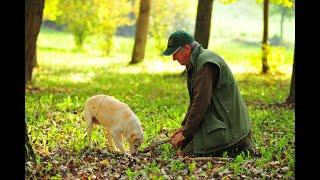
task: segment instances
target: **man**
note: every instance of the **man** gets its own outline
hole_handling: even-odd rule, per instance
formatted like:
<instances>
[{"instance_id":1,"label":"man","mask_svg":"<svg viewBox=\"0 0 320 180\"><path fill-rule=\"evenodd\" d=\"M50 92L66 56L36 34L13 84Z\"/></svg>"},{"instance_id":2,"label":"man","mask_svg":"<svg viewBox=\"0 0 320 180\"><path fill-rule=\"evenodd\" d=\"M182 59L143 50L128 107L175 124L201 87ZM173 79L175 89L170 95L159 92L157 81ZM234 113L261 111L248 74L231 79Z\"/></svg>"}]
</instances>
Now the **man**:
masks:
<instances>
[{"instance_id":1,"label":"man","mask_svg":"<svg viewBox=\"0 0 320 180\"><path fill-rule=\"evenodd\" d=\"M251 135L251 124L245 103L240 93L236 82L230 69L222 57L217 54L202 47L191 35L184 31L176 31L169 36L167 48L162 55L172 55L173 61L177 60L182 65L186 66L187 70L187 83L190 100L190 104L185 117L182 123L182 127L173 134L171 143L174 148L181 148L184 155L209 156L221 156L225 151L231 157L236 155L245 150L249 150L250 153L254 153Z\"/></svg>"}]
</instances>

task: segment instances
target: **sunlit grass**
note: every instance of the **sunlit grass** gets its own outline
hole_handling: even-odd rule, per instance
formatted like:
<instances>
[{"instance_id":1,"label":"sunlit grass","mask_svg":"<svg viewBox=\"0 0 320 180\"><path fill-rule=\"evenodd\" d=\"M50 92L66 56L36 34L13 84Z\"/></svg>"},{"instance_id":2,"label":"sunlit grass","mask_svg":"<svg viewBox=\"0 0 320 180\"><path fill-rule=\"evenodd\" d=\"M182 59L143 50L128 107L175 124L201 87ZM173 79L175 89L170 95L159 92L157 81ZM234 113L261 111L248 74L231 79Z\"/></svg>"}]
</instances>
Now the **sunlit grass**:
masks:
<instances>
[{"instance_id":1,"label":"sunlit grass","mask_svg":"<svg viewBox=\"0 0 320 180\"><path fill-rule=\"evenodd\" d=\"M127 64L131 61L131 56L134 38L117 37L115 40L113 50L110 55L107 57L102 56L97 44L92 42L92 40L98 38L97 36L89 36L87 42L83 51L78 51L74 49L72 36L68 33L60 32L53 32L43 28L38 39L38 49L39 63L44 63L50 65L77 66L81 65L103 67L107 68L110 63L114 65L117 64L117 68L113 67L113 71L138 73L139 72L157 73L164 72L179 72L183 71L184 67L180 66L177 62L173 62L171 56L160 56L160 52L154 48L155 42L153 38L149 39L146 47L145 58L144 62L137 66L132 66L135 68L127 68ZM235 73L252 72L257 73L261 71L262 62L261 61L261 50L260 46L245 45L244 43L228 40L219 41L208 48L220 54L227 62L230 66L231 70ZM279 62L276 67L272 67L271 71L279 71L290 75L292 71L292 61L293 53L292 49L285 49L283 55L284 61L280 64ZM274 60L270 59L271 63Z\"/></svg>"},{"instance_id":2,"label":"sunlit grass","mask_svg":"<svg viewBox=\"0 0 320 180\"><path fill-rule=\"evenodd\" d=\"M179 78L179 76L184 69L179 63L172 61L170 56L163 60L146 58L144 62L137 65L133 65L129 66L130 59L129 48L123 48L125 44L133 40L126 38L118 38L119 45L114 49L118 54L114 53L111 57L105 57L91 53L87 51L78 52L73 50L72 40L69 33L55 32L43 29L39 37L38 48L38 67L34 70L33 85L39 87L46 89L45 93L58 92L59 96L70 96L81 97L82 101L90 95L101 93L112 94L132 104L134 108L138 109L138 114L144 119L145 110L158 112L160 108L170 106L163 104L163 95L169 93L168 96L178 95L183 102L184 106L174 110L170 108L158 118L154 115L149 117L155 120L163 118L160 117L172 116L168 112L174 113L177 120L181 118L188 102L187 93L185 86L185 78ZM289 84L292 62L289 58L293 55L286 51L286 59L282 65L287 71L275 76L257 76L260 70L259 47L244 46L236 43L230 43L228 49L226 44L220 47L216 46L213 50L221 54L226 60L235 74L235 77L239 83L239 87L244 97L249 104L259 101L270 103L285 99L288 93ZM150 105L148 110L140 105L146 103L149 98L153 99L154 104ZM49 39L54 39L59 44L52 44L48 43ZM170 89L170 93L163 89L166 87ZM82 105L79 100L78 110ZM171 99L165 102L173 102ZM151 109L155 104L154 110ZM147 98L143 101L143 97ZM157 103L159 96L159 103Z\"/></svg>"}]
</instances>

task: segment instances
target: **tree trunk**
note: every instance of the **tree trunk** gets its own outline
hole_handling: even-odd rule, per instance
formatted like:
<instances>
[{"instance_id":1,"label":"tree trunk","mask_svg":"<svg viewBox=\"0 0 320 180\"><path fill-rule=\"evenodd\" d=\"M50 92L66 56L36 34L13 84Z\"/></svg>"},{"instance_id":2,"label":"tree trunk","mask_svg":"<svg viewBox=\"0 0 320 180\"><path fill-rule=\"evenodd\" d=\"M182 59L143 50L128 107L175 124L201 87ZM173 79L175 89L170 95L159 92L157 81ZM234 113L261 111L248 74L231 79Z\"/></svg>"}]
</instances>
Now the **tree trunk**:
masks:
<instances>
[{"instance_id":1,"label":"tree trunk","mask_svg":"<svg viewBox=\"0 0 320 180\"><path fill-rule=\"evenodd\" d=\"M29 141L27 126L27 122L25 120L25 161L29 161L30 160L34 162L36 162L36 156L32 147Z\"/></svg>"},{"instance_id":2,"label":"tree trunk","mask_svg":"<svg viewBox=\"0 0 320 180\"><path fill-rule=\"evenodd\" d=\"M37 64L36 59L36 43L42 21L43 10L44 8L44 0L25 0L25 83L26 83L31 80L32 76L32 71L36 64Z\"/></svg>"},{"instance_id":3,"label":"tree trunk","mask_svg":"<svg viewBox=\"0 0 320 180\"><path fill-rule=\"evenodd\" d=\"M25 0L25 84L32 79L32 71L36 64L36 45L37 39L42 21L42 18L44 6L44 0ZM31 145L29 141L27 127L27 123L25 119L25 155L26 161L31 159L31 160L35 161L35 154Z\"/></svg>"},{"instance_id":4,"label":"tree trunk","mask_svg":"<svg viewBox=\"0 0 320 180\"><path fill-rule=\"evenodd\" d=\"M140 5L139 15L137 21L136 25L135 42L132 54L132 59L130 63L128 64L135 64L140 62L143 61L145 53L146 40L147 36L149 22L150 8L151 4L151 0L141 0Z\"/></svg>"},{"instance_id":5,"label":"tree trunk","mask_svg":"<svg viewBox=\"0 0 320 180\"><path fill-rule=\"evenodd\" d=\"M262 50L262 73L268 73L269 69L268 63L267 60L269 47L268 40L268 14L269 4L269 0L264 0L263 17L263 21L264 25L263 30Z\"/></svg>"},{"instance_id":6,"label":"tree trunk","mask_svg":"<svg viewBox=\"0 0 320 180\"><path fill-rule=\"evenodd\" d=\"M200 0L198 1L197 14L196 21L195 34L194 36L195 40L199 42L204 48L208 48L208 45L210 37L211 17L212 12L213 0Z\"/></svg>"},{"instance_id":7,"label":"tree trunk","mask_svg":"<svg viewBox=\"0 0 320 180\"><path fill-rule=\"evenodd\" d=\"M209 40L210 40L211 20L212 8L213 4L213 0L199 0L198 3L197 11L196 24L194 37L197 42L198 42L206 49L208 48ZM181 76L185 76L186 72L186 68L181 74Z\"/></svg>"},{"instance_id":8,"label":"tree trunk","mask_svg":"<svg viewBox=\"0 0 320 180\"><path fill-rule=\"evenodd\" d=\"M280 25L280 40L282 43L283 39L283 28L284 24L285 14L282 10L281 12L281 16Z\"/></svg>"},{"instance_id":9,"label":"tree trunk","mask_svg":"<svg viewBox=\"0 0 320 180\"><path fill-rule=\"evenodd\" d=\"M286 100L287 103L295 103L295 51L294 49L294 53L293 66L292 75L291 79L290 92L288 98Z\"/></svg>"}]
</instances>

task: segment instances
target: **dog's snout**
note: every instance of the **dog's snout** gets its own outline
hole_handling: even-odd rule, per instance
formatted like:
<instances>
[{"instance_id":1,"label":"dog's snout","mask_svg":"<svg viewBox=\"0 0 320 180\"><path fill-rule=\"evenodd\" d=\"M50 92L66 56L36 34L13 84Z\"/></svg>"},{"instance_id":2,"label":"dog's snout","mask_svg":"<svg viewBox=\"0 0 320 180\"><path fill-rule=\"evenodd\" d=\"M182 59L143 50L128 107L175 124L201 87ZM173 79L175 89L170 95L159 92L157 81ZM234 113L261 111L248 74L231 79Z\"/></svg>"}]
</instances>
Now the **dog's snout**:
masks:
<instances>
[{"instance_id":1,"label":"dog's snout","mask_svg":"<svg viewBox=\"0 0 320 180\"><path fill-rule=\"evenodd\" d=\"M130 154L132 155L136 155L138 151L137 149L131 149Z\"/></svg>"}]
</instances>

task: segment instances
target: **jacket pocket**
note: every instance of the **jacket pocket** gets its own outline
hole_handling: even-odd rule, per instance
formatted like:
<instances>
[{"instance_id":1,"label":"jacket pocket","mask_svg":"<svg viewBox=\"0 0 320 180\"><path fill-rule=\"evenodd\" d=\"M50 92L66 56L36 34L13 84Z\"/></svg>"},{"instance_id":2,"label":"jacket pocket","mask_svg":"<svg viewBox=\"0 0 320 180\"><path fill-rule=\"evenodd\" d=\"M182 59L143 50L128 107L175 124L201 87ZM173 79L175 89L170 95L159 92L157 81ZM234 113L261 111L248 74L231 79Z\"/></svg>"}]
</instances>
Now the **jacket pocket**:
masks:
<instances>
[{"instance_id":1,"label":"jacket pocket","mask_svg":"<svg viewBox=\"0 0 320 180\"><path fill-rule=\"evenodd\" d=\"M212 114L214 113L208 113L205 117L206 129L208 133L209 133L215 130L220 129L226 129L226 124L222 121L216 118L217 117Z\"/></svg>"}]
</instances>

